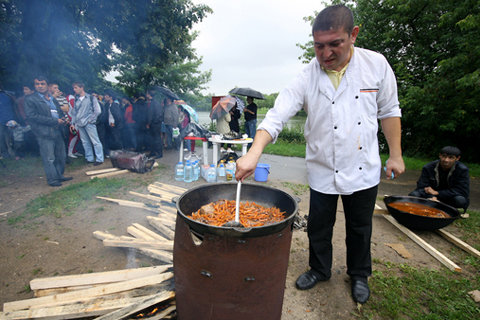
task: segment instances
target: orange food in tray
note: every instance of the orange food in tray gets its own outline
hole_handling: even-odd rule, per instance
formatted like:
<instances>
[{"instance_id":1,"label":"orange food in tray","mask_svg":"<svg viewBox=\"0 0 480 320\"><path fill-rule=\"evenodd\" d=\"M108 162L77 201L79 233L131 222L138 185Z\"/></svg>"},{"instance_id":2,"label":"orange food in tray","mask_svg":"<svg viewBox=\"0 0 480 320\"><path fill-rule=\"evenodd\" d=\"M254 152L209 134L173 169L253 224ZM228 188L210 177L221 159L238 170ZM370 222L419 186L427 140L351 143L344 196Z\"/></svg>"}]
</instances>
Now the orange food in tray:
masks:
<instances>
[{"instance_id":1,"label":"orange food in tray","mask_svg":"<svg viewBox=\"0 0 480 320\"><path fill-rule=\"evenodd\" d=\"M428 217L439 218L451 218L451 216L445 212L439 209L433 208L429 206L422 204L410 202L396 201L387 205L400 211L405 212L416 215Z\"/></svg>"}]
</instances>

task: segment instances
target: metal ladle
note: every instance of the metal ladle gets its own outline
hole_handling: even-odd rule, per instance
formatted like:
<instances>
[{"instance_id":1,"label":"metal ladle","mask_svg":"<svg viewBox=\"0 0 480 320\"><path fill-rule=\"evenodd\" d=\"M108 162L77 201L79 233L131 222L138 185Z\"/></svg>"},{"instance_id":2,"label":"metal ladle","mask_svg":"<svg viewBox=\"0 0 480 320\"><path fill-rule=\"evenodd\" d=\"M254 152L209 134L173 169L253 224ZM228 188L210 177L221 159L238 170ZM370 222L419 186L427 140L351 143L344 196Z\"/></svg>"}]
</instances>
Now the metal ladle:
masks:
<instances>
[{"instance_id":1,"label":"metal ladle","mask_svg":"<svg viewBox=\"0 0 480 320\"><path fill-rule=\"evenodd\" d=\"M240 179L237 183L236 200L235 215L235 219L236 220L227 222L222 226L227 227L243 227L243 226L239 221L239 207L240 203L241 185L241 181Z\"/></svg>"}]
</instances>

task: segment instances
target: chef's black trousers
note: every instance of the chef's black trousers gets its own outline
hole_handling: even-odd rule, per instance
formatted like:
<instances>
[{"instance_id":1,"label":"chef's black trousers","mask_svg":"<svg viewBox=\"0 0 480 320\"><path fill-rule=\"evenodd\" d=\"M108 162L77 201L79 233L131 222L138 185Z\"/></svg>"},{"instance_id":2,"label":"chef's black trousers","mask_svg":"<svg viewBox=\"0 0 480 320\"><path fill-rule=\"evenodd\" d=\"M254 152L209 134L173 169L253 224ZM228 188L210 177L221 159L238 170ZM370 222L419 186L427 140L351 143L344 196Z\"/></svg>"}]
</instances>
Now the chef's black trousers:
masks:
<instances>
[{"instance_id":1,"label":"chef's black trousers","mask_svg":"<svg viewBox=\"0 0 480 320\"><path fill-rule=\"evenodd\" d=\"M347 274L353 277L367 277L371 275L371 259L370 246L372 230L372 217L377 195L378 185L374 187L356 192L350 195L341 195L345 217L346 225L347 269ZM310 267L320 273L320 275L326 279L331 278L332 256L332 242L333 230L336 218L338 195L326 194L310 189L310 205L307 229L309 241L309 263Z\"/></svg>"}]
</instances>

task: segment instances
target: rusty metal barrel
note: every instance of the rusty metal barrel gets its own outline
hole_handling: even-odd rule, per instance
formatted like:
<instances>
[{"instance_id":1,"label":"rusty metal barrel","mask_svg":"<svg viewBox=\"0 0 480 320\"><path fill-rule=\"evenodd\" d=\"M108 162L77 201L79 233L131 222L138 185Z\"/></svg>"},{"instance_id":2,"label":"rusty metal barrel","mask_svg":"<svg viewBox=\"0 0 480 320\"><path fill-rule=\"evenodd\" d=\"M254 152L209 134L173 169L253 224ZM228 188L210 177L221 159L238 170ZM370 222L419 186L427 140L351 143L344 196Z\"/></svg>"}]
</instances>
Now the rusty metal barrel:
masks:
<instances>
[{"instance_id":1,"label":"rusty metal barrel","mask_svg":"<svg viewBox=\"0 0 480 320\"><path fill-rule=\"evenodd\" d=\"M235 196L236 183L221 183L201 186L190 190L183 194L177 202L177 218L173 254L175 286L178 319L183 320L196 319L281 319L284 292L292 234L292 225L297 209L297 202L287 193L270 187L253 184L243 184L242 189L242 201L254 201L263 206L275 206L286 212L286 218L282 222L262 227L244 228L213 227L190 219L189 215L204 205L222 199L233 200Z\"/></svg>"}]
</instances>

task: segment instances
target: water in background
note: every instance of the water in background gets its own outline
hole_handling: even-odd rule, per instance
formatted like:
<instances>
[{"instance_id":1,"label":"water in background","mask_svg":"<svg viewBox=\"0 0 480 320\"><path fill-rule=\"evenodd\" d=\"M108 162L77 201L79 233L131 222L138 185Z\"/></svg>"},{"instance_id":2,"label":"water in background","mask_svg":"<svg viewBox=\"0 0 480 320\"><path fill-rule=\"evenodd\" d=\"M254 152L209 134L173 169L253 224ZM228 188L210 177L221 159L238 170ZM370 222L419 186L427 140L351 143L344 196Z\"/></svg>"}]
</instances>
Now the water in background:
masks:
<instances>
[{"instance_id":1,"label":"water in background","mask_svg":"<svg viewBox=\"0 0 480 320\"><path fill-rule=\"evenodd\" d=\"M287 123L287 127L290 128L294 128L299 126L303 128L304 124L305 124L306 118L304 117L292 117ZM200 125L201 123L204 127L208 127L212 121L209 116L209 112L203 111L199 111L201 112L197 112L199 119ZM258 116L257 121L257 126L263 120L264 116L263 114ZM240 124L241 128L243 128L244 122L243 114L240 120Z\"/></svg>"}]
</instances>

